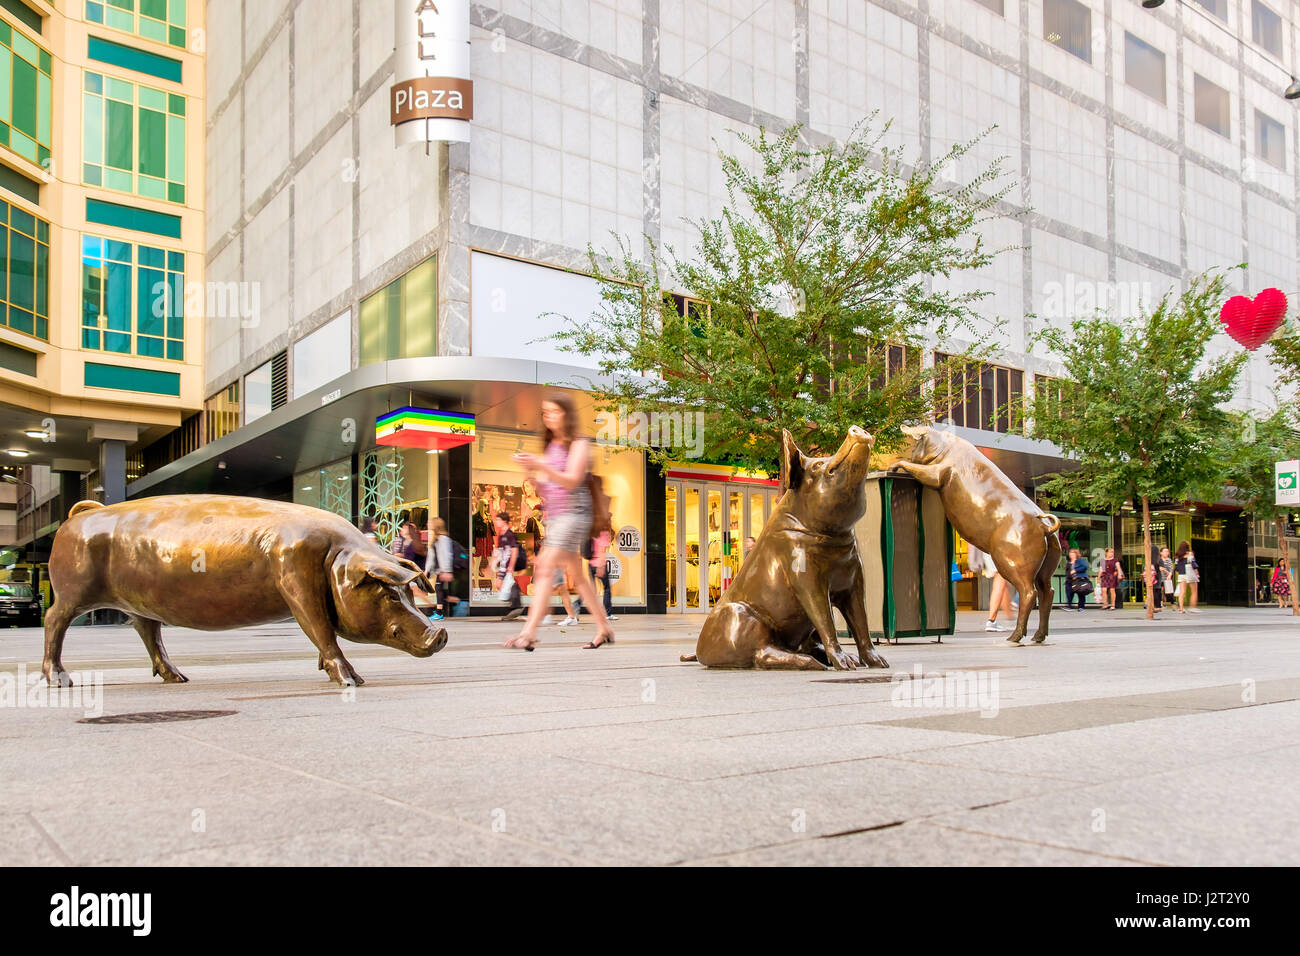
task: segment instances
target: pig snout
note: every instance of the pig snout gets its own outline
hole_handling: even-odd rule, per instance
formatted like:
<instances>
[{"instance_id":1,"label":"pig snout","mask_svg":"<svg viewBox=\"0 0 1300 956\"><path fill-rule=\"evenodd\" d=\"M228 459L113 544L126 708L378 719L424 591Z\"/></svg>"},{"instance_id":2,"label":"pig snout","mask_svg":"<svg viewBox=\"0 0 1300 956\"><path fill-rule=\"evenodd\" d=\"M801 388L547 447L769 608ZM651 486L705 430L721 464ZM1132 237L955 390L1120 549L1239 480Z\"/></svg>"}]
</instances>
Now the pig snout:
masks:
<instances>
[{"instance_id":1,"label":"pig snout","mask_svg":"<svg viewBox=\"0 0 1300 956\"><path fill-rule=\"evenodd\" d=\"M415 640L401 648L418 657L428 657L444 648L448 641L448 634L445 628L436 628L429 626Z\"/></svg>"}]
</instances>

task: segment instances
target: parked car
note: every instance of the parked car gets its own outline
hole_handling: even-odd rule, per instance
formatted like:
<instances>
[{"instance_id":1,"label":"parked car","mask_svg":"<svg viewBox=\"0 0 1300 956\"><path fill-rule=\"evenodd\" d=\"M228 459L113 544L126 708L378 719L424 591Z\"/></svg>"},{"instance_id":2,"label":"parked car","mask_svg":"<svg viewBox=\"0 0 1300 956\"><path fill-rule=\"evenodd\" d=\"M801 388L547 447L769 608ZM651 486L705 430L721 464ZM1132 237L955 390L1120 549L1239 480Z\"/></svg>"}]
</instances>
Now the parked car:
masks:
<instances>
[{"instance_id":1,"label":"parked car","mask_svg":"<svg viewBox=\"0 0 1300 956\"><path fill-rule=\"evenodd\" d=\"M0 626L39 627L42 623L42 604L40 598L29 584L21 583L0 582Z\"/></svg>"}]
</instances>

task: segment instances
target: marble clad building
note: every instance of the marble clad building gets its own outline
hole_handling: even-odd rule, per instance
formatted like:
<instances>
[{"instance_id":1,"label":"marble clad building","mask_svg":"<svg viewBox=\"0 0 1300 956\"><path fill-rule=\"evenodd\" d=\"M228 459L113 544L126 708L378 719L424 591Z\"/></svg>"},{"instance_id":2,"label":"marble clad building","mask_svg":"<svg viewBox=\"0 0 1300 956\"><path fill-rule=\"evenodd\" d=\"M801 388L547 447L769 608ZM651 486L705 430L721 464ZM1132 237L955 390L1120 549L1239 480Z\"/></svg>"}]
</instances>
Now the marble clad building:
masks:
<instances>
[{"instance_id":1,"label":"marble clad building","mask_svg":"<svg viewBox=\"0 0 1300 956\"><path fill-rule=\"evenodd\" d=\"M953 176L962 180L999 155L1015 182L1002 218L984 230L992 246L1016 248L958 283L990 290L982 314L1003 321L1000 357L968 389L972 401L953 410L953 423L1028 487L1056 450L1013 434L988 410L1061 370L1026 344L1036 327L1100 305L1128 314L1205 269L1248 263L1230 279L1239 292L1276 286L1295 298L1300 227L1296 105L1284 97L1297 61L1295 5L1287 0L1169 0L1154 9L1116 0L502 0L469 4L474 105L470 142L396 147L389 117L396 12L389 0L222 0L207 9L206 278L256 290L256 317L206 323L204 446L172 461L156 454L131 495L209 486L304 500L348 515L444 513L459 541L478 541L493 494L524 511L529 493L507 461L537 425L536 405L548 384L580 380L582 361L542 340L556 319L595 304L595 282L555 268L584 266L587 243L610 249L612 234L689 249L694 238L682 219L716 212L725 198L716 149L735 146L735 133L804 123L813 142L843 136L872 110L893 121L884 141L923 163L989 130ZM740 556L732 541L761 527L773 494L765 479L689 463L663 477L631 453L612 453L618 524L639 530L644 546L624 554L616 598L629 607L701 609L717 598ZM370 420L401 405L466 410L478 416L475 443L416 460L372 444ZM1165 540L1193 537L1237 568L1213 600L1246 601L1250 560L1240 517L1172 503L1157 532ZM1076 514L1067 525L1087 551L1113 544L1135 558L1132 518ZM1269 406L1273 383L1263 354L1253 356L1236 403ZM345 441L348 420L362 435ZM479 581L472 601L488 602Z\"/></svg>"}]
</instances>

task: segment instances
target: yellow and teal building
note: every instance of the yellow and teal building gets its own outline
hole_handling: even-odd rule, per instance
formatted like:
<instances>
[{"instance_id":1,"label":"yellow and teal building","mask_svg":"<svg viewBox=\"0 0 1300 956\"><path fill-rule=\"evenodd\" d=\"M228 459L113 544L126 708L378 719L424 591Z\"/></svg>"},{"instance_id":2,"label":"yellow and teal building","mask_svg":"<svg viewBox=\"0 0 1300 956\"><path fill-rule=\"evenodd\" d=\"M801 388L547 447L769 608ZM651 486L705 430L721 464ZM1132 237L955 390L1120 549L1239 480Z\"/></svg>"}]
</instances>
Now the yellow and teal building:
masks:
<instances>
[{"instance_id":1,"label":"yellow and teal building","mask_svg":"<svg viewBox=\"0 0 1300 956\"><path fill-rule=\"evenodd\" d=\"M204 318L204 230L205 2L195 0L0 0L0 468L19 482L9 544L29 545L37 559L70 502L81 496L122 501L126 484L142 472L141 449L176 432L203 404Z\"/></svg>"}]
</instances>

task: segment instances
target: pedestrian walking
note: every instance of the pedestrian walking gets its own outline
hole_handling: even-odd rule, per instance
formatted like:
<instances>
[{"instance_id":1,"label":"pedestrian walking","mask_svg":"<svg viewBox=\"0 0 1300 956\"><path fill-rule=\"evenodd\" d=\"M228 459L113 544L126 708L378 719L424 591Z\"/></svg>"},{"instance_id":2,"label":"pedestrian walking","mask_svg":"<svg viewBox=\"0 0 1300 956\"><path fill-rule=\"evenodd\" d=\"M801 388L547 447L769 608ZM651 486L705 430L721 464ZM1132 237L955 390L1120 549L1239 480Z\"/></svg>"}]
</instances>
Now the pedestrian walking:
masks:
<instances>
[{"instance_id":1,"label":"pedestrian walking","mask_svg":"<svg viewBox=\"0 0 1300 956\"><path fill-rule=\"evenodd\" d=\"M1102 610L1117 609L1118 603L1122 604L1121 582L1125 579L1122 564L1115 556L1113 547L1107 547L1105 551L1099 578L1103 603Z\"/></svg>"},{"instance_id":2,"label":"pedestrian walking","mask_svg":"<svg viewBox=\"0 0 1300 956\"><path fill-rule=\"evenodd\" d=\"M1148 589L1152 597L1153 608L1155 613L1161 612L1164 591L1161 571L1162 563L1159 546L1153 545L1148 556L1148 565L1146 569L1145 576Z\"/></svg>"},{"instance_id":3,"label":"pedestrian walking","mask_svg":"<svg viewBox=\"0 0 1300 956\"><path fill-rule=\"evenodd\" d=\"M602 603L607 619L612 621L617 619L613 613L611 587L608 577L608 569L607 552L612 536L609 530L604 530L590 539L584 555L588 558L588 569L594 589L597 581L601 582L603 589Z\"/></svg>"},{"instance_id":4,"label":"pedestrian walking","mask_svg":"<svg viewBox=\"0 0 1300 956\"><path fill-rule=\"evenodd\" d=\"M1074 599L1078 597L1078 605L1077 609L1081 612L1086 607L1086 596L1094 589L1088 577L1089 566L1087 561L1082 556L1076 547L1069 550L1067 569L1067 608L1074 607Z\"/></svg>"},{"instance_id":5,"label":"pedestrian walking","mask_svg":"<svg viewBox=\"0 0 1300 956\"><path fill-rule=\"evenodd\" d=\"M1270 589L1272 594L1278 601L1278 608L1286 611L1292 588L1290 578L1291 574L1287 557L1283 555L1277 563L1270 581Z\"/></svg>"},{"instance_id":6,"label":"pedestrian walking","mask_svg":"<svg viewBox=\"0 0 1300 956\"><path fill-rule=\"evenodd\" d=\"M447 587L454 579L453 541L447 533L445 521L441 517L434 516L429 519L429 529L430 535L426 553L426 575L435 585L435 612L429 617L434 621L443 620L450 610L447 600Z\"/></svg>"},{"instance_id":7,"label":"pedestrian walking","mask_svg":"<svg viewBox=\"0 0 1300 956\"><path fill-rule=\"evenodd\" d=\"M614 634L592 584L582 569L582 546L591 534L593 511L604 511L603 507L594 504L589 481L591 443L581 432L574 402L566 395L557 393L542 403L543 441L545 451L541 456L518 452L513 459L527 471L529 478L538 480L546 508L546 538L537 556L537 589L523 629L504 645L532 651L537 643L537 629L550 596L556 572L566 573L576 585L581 598L596 619L599 632L583 648L594 649L613 642Z\"/></svg>"},{"instance_id":8,"label":"pedestrian walking","mask_svg":"<svg viewBox=\"0 0 1300 956\"><path fill-rule=\"evenodd\" d=\"M1185 610L1195 613L1200 613L1197 606L1200 575L1199 565L1189 542L1183 541L1178 545L1175 569L1178 575L1177 597L1180 613L1184 610L1185 599L1191 604Z\"/></svg>"},{"instance_id":9,"label":"pedestrian walking","mask_svg":"<svg viewBox=\"0 0 1300 956\"><path fill-rule=\"evenodd\" d=\"M1169 547L1163 547L1160 552L1161 561L1159 567L1161 578L1161 589L1164 601L1168 603L1172 602L1175 591L1174 579L1175 573L1175 563L1171 557Z\"/></svg>"},{"instance_id":10,"label":"pedestrian walking","mask_svg":"<svg viewBox=\"0 0 1300 956\"><path fill-rule=\"evenodd\" d=\"M495 579L499 599L508 602L508 609L502 620L513 620L522 610L521 591L513 576L527 567L527 557L511 527L508 513L502 511L494 515L493 523L496 534L495 567Z\"/></svg>"},{"instance_id":11,"label":"pedestrian walking","mask_svg":"<svg viewBox=\"0 0 1300 956\"><path fill-rule=\"evenodd\" d=\"M997 623L997 616L1004 611L1008 618L1014 616L1011 595L1014 590L1005 579L997 571L990 556L973 545L967 544L967 569L973 573L991 579L991 588L989 606L989 615L984 628L986 632L1001 632L1008 629Z\"/></svg>"},{"instance_id":12,"label":"pedestrian walking","mask_svg":"<svg viewBox=\"0 0 1300 956\"><path fill-rule=\"evenodd\" d=\"M377 544L378 544L377 525L376 519L370 516L363 516L359 523L359 529L365 538Z\"/></svg>"}]
</instances>

